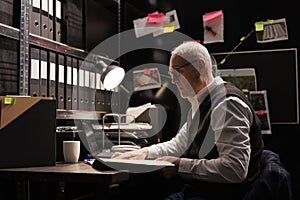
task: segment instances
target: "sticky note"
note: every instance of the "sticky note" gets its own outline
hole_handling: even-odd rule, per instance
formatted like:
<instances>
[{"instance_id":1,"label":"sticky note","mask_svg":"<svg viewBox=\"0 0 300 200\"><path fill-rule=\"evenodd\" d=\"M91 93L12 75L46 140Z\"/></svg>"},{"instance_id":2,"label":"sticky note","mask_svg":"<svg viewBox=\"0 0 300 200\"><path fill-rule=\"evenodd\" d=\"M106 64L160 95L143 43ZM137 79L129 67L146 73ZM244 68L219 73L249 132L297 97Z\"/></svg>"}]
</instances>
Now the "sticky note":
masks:
<instances>
[{"instance_id":1,"label":"sticky note","mask_svg":"<svg viewBox=\"0 0 300 200\"><path fill-rule=\"evenodd\" d=\"M147 22L149 24L160 24L162 22L164 14L162 13L149 13L147 17L146 23Z\"/></svg>"},{"instance_id":2,"label":"sticky note","mask_svg":"<svg viewBox=\"0 0 300 200\"><path fill-rule=\"evenodd\" d=\"M264 25L262 21L258 22L256 22L255 25L255 31L263 31L264 29Z\"/></svg>"},{"instance_id":3,"label":"sticky note","mask_svg":"<svg viewBox=\"0 0 300 200\"><path fill-rule=\"evenodd\" d=\"M4 100L4 104L15 104L16 102L16 98L10 97L5 97Z\"/></svg>"},{"instance_id":4,"label":"sticky note","mask_svg":"<svg viewBox=\"0 0 300 200\"><path fill-rule=\"evenodd\" d=\"M209 21L217 18L222 16L223 12L222 10L217 10L219 11L215 11L207 13L204 14L204 21Z\"/></svg>"},{"instance_id":5,"label":"sticky note","mask_svg":"<svg viewBox=\"0 0 300 200\"><path fill-rule=\"evenodd\" d=\"M144 70L144 74L145 74L149 75L150 73L150 69L149 68L145 68Z\"/></svg>"},{"instance_id":6,"label":"sticky note","mask_svg":"<svg viewBox=\"0 0 300 200\"><path fill-rule=\"evenodd\" d=\"M164 33L173 32L175 27L174 24L168 24L164 26L164 32L163 30Z\"/></svg>"}]
</instances>

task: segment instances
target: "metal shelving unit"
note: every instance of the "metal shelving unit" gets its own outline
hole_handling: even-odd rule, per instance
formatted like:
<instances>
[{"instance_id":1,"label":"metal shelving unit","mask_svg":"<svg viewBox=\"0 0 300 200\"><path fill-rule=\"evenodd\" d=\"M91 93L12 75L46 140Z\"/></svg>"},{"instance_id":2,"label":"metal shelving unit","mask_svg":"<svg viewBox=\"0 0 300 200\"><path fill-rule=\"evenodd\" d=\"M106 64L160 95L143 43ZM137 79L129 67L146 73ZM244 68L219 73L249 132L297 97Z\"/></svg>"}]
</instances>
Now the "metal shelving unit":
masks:
<instances>
[{"instance_id":1,"label":"metal shelving unit","mask_svg":"<svg viewBox=\"0 0 300 200\"><path fill-rule=\"evenodd\" d=\"M32 45L66 55L72 56L84 60L89 53L84 50L74 47L49 39L29 33L29 0L21 0L21 6L20 29L4 24L0 23L0 36L2 36L16 40L18 40L20 44L19 48L20 50L20 64L19 75L20 73L19 80L19 95L28 95L28 79L29 57L29 46ZM118 63L118 61L109 58L101 55L94 55L99 58L107 61L112 62Z\"/></svg>"}]
</instances>

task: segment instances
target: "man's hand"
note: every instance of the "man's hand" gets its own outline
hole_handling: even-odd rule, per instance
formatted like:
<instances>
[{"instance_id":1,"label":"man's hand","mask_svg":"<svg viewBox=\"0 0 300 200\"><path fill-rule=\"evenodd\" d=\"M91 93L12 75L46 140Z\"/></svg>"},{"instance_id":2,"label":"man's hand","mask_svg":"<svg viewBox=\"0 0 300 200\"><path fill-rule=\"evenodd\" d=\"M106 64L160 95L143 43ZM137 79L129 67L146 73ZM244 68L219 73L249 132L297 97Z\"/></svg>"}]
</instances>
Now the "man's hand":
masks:
<instances>
[{"instance_id":1,"label":"man's hand","mask_svg":"<svg viewBox=\"0 0 300 200\"><path fill-rule=\"evenodd\" d=\"M137 150L131 151L130 151L123 153L117 152L113 154L111 158L120 159L128 159L143 160L147 158L149 152L148 151L146 148L142 148Z\"/></svg>"},{"instance_id":2,"label":"man's hand","mask_svg":"<svg viewBox=\"0 0 300 200\"><path fill-rule=\"evenodd\" d=\"M161 171L165 178L169 178L168 179L173 177L177 175L178 175L178 169L180 161L180 158L171 156L165 156L158 158L155 160L166 161L173 163L176 166L169 167L165 167L161 169Z\"/></svg>"}]
</instances>

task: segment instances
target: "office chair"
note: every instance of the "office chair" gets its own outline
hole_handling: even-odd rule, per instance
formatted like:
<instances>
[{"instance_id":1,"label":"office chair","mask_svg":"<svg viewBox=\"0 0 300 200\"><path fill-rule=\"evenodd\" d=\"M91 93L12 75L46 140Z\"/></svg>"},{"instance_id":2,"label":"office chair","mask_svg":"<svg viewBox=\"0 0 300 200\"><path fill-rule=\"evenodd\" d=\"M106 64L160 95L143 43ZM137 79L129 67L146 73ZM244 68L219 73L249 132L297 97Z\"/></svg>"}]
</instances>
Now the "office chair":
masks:
<instances>
[{"instance_id":1,"label":"office chair","mask_svg":"<svg viewBox=\"0 0 300 200\"><path fill-rule=\"evenodd\" d=\"M252 189L244 196L243 200L254 200L252 199L259 200L293 200L292 184L291 177L290 173L285 169L280 160L279 155L269 150L263 150L261 161L261 172L260 177L256 181Z\"/></svg>"}]
</instances>

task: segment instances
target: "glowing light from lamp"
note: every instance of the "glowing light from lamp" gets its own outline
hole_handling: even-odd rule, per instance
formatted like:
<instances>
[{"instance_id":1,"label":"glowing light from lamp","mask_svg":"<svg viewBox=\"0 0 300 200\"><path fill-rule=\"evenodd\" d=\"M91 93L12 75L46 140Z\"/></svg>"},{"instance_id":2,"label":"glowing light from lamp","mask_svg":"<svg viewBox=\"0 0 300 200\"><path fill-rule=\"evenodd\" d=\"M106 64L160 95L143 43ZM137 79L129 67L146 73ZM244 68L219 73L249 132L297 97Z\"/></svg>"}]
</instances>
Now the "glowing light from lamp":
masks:
<instances>
[{"instance_id":1,"label":"glowing light from lamp","mask_svg":"<svg viewBox=\"0 0 300 200\"><path fill-rule=\"evenodd\" d=\"M125 70L122 68L118 66L114 65L109 65L106 69L101 76L101 81L103 85L104 88L108 90L112 89L118 86L122 81L125 75Z\"/></svg>"}]
</instances>

